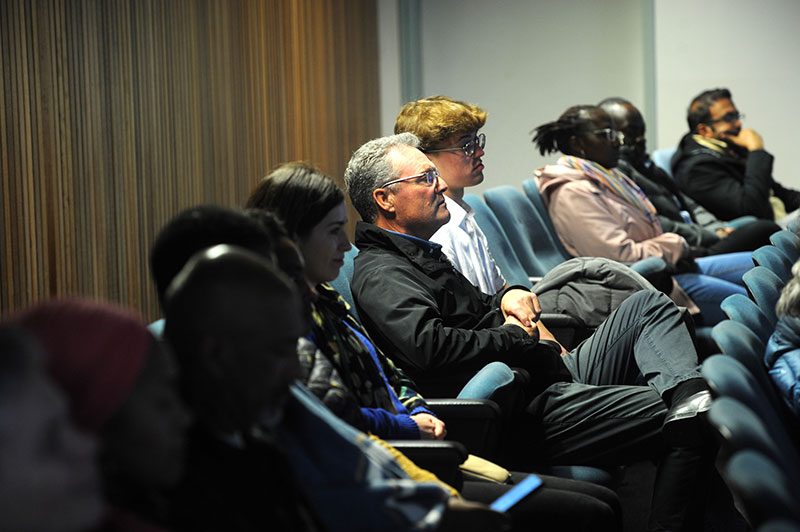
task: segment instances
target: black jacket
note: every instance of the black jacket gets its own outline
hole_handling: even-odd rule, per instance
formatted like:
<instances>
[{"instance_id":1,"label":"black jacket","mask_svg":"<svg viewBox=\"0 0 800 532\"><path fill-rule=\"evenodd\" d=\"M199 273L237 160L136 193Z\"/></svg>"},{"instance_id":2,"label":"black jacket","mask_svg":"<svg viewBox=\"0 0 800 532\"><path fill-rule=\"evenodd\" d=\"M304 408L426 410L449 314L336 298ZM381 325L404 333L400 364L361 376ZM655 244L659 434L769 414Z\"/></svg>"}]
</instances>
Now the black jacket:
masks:
<instances>
[{"instance_id":1,"label":"black jacket","mask_svg":"<svg viewBox=\"0 0 800 532\"><path fill-rule=\"evenodd\" d=\"M643 171L625 160L620 158L617 168L633 180L644 192L656 208L659 221L664 232L676 233L684 237L690 246L707 248L719 242L720 238L716 233L714 229L725 226L723 222L718 221L711 213L681 192L674 181L661 169L651 162L651 166ZM689 213L693 223L686 223L681 215L682 210Z\"/></svg>"},{"instance_id":2,"label":"black jacket","mask_svg":"<svg viewBox=\"0 0 800 532\"><path fill-rule=\"evenodd\" d=\"M774 213L769 200L771 190L784 202L787 212L796 209L800 204L800 193L783 187L773 181L772 174L773 156L763 150L757 150L747 153L730 149L718 151L702 145L696 141L693 134L689 133L682 138L676 153L671 161L674 176L681 190L705 207L721 220L730 220L741 216L750 215L765 219L774 219Z\"/></svg>"},{"instance_id":3,"label":"black jacket","mask_svg":"<svg viewBox=\"0 0 800 532\"><path fill-rule=\"evenodd\" d=\"M425 396L438 397L454 396L480 368L492 361L501 361L513 366L521 366L532 372L537 383L568 379L566 370L555 349L528 336L522 328L504 324L504 318L499 306L505 291L491 296L484 294L459 273L441 253L430 254L420 246L403 236L360 222L356 228L355 244L360 249L354 263L354 272L351 287L359 314L371 337L387 357L399 365L417 383L419 391Z\"/></svg>"}]
</instances>

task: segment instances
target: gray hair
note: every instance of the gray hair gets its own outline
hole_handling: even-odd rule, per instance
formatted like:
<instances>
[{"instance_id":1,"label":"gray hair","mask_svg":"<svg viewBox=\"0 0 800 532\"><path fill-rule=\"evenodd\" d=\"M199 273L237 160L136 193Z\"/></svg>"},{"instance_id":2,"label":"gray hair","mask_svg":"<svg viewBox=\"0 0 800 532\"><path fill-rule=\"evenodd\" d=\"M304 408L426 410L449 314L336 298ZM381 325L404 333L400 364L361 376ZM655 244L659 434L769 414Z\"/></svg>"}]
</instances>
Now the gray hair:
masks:
<instances>
[{"instance_id":1,"label":"gray hair","mask_svg":"<svg viewBox=\"0 0 800 532\"><path fill-rule=\"evenodd\" d=\"M779 316L789 315L788 316L800 317L800 260L793 265L792 270L793 278L786 284L776 305L776 311Z\"/></svg>"},{"instance_id":2,"label":"gray hair","mask_svg":"<svg viewBox=\"0 0 800 532\"><path fill-rule=\"evenodd\" d=\"M352 156L344 173L344 178L346 189L354 206L364 221L373 224L377 217L377 209L372 195L373 191L379 188L385 183L397 177L398 172L393 166L388 156L389 150L394 147L404 145L414 147L419 147L421 141L414 135L408 132L374 139L361 146Z\"/></svg>"}]
</instances>

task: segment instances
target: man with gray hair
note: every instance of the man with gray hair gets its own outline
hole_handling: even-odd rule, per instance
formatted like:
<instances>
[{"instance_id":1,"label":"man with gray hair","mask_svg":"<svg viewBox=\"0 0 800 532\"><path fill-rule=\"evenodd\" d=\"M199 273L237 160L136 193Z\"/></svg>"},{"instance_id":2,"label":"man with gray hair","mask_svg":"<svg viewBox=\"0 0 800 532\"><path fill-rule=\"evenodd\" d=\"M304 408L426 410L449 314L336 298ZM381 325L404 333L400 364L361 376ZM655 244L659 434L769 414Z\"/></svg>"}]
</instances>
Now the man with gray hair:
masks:
<instances>
[{"instance_id":1,"label":"man with gray hair","mask_svg":"<svg viewBox=\"0 0 800 532\"><path fill-rule=\"evenodd\" d=\"M670 450L661 464L660 479L673 479L677 483L661 482L655 488L651 528L680 530L693 509L693 501L702 505L706 494L676 486L699 486L696 480L706 474L713 463L704 459L709 443L696 414L708 409L711 397L699 372L696 352L681 311L663 294L648 290L629 296L583 344L562 356L560 344L539 339L536 324L541 312L536 296L523 287L513 286L491 296L480 291L451 266L438 245L427 240L450 218L442 194L448 187L439 178L435 164L419 150L417 137L407 133L371 140L355 152L344 175L351 201L364 219L356 227L357 256L351 287L360 316L375 343L413 378L426 396L450 396L458 391L480 367L495 360L527 369L532 376L529 418L518 420L521 428L536 427L529 452L533 461L554 463L617 464L647 457L659 458L665 441ZM647 379L649 386L633 386L640 373Z\"/></svg>"}]
</instances>

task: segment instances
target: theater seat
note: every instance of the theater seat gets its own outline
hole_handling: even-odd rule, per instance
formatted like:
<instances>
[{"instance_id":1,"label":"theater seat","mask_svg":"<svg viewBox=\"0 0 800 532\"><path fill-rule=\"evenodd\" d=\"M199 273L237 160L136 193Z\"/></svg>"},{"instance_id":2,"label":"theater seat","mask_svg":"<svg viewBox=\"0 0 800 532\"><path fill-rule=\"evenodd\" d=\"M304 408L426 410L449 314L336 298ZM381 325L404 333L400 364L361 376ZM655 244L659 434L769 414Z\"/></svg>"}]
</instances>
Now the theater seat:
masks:
<instances>
[{"instance_id":1,"label":"theater seat","mask_svg":"<svg viewBox=\"0 0 800 532\"><path fill-rule=\"evenodd\" d=\"M742 294L732 294L722 301L720 306L722 311L726 314L729 319L741 323L751 331L765 344L774 330L774 326L754 301Z\"/></svg>"},{"instance_id":2,"label":"theater seat","mask_svg":"<svg viewBox=\"0 0 800 532\"><path fill-rule=\"evenodd\" d=\"M653 162L667 173L670 177L674 177L672 171L671 164L671 160L677 150L677 146L672 148L660 149L652 152L651 157Z\"/></svg>"},{"instance_id":3,"label":"theater seat","mask_svg":"<svg viewBox=\"0 0 800 532\"><path fill-rule=\"evenodd\" d=\"M762 266L757 266L743 274L742 279L751 298L753 299L772 325L774 327L777 322L777 318L775 306L780 296L780 292L785 283L774 273L768 269Z\"/></svg>"},{"instance_id":4,"label":"theater seat","mask_svg":"<svg viewBox=\"0 0 800 532\"><path fill-rule=\"evenodd\" d=\"M516 285L531 286L532 282L530 277L523 267L513 247L496 216L484 201L475 195L467 194L463 199L475 212L475 220L487 238L489 249L503 276L510 285Z\"/></svg>"},{"instance_id":5,"label":"theater seat","mask_svg":"<svg viewBox=\"0 0 800 532\"><path fill-rule=\"evenodd\" d=\"M360 322L350 287L354 270L354 257L358 254L358 250L354 245L345 253L344 260L344 264L339 273L339 276L333 281L329 283L342 297L347 302L350 307L350 313Z\"/></svg>"},{"instance_id":6,"label":"theater seat","mask_svg":"<svg viewBox=\"0 0 800 532\"><path fill-rule=\"evenodd\" d=\"M756 265L765 267L777 275L784 284L792 277L791 271L792 263L786 254L773 245L765 245L752 252L752 257L753 261Z\"/></svg>"}]
</instances>

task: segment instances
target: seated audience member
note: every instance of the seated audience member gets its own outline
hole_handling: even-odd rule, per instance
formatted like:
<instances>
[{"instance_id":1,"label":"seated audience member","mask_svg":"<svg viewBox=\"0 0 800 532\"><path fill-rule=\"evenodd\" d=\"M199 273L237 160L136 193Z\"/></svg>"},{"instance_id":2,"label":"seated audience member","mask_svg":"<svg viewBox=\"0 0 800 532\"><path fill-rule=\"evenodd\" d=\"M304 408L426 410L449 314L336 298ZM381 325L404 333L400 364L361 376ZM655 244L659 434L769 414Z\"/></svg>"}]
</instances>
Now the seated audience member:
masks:
<instances>
[{"instance_id":1,"label":"seated audience member","mask_svg":"<svg viewBox=\"0 0 800 532\"><path fill-rule=\"evenodd\" d=\"M83 532L97 528L103 516L103 504L99 474L95 462L96 444L92 438L77 431L69 418L67 401L62 393L45 375L41 350L34 340L22 330L4 324L0 329L0 528L13 531L64 532Z\"/></svg>"},{"instance_id":2,"label":"seated audience member","mask_svg":"<svg viewBox=\"0 0 800 532\"><path fill-rule=\"evenodd\" d=\"M401 109L394 126L394 134L406 132L412 133L420 139L420 148L434 163L447 187L444 193L445 202L450 215L449 221L435 232L430 240L442 246L442 251L459 271L484 293L492 295L505 288L507 284L489 251L487 239L474 218L474 211L463 199L465 188L483 183L484 177L483 159L486 134L478 133L485 123L487 115L486 111L474 105L454 100L444 96L435 96L408 103Z\"/></svg>"},{"instance_id":3,"label":"seated audience member","mask_svg":"<svg viewBox=\"0 0 800 532\"><path fill-rule=\"evenodd\" d=\"M426 393L446 395L466 381L479 365L497 360L530 369L537 396L528 409L542 438L531 442L531 453L552 463L612 464L638 457L660 455L664 441L677 452L661 463L663 484L656 485L651 525L680 529L689 511L689 500L701 504L705 496L674 488L703 476L710 466L705 455L708 443L695 414L708 408L709 394L698 371L696 352L680 310L662 294L645 290L629 297L581 346L561 357L561 349L539 342L535 324L539 314L535 297L528 291L513 287L494 296L485 295L456 271L428 238L450 218L442 195L446 187L440 180L435 166L418 148L418 139L410 133L372 140L354 152L344 176L352 202L364 220L356 227L356 245L360 249L351 286L360 315L373 340L391 358L400 363ZM640 372L647 378L650 387L632 386ZM686 416L674 415L685 408ZM682 425L688 430L671 430Z\"/></svg>"},{"instance_id":4,"label":"seated audience member","mask_svg":"<svg viewBox=\"0 0 800 532\"><path fill-rule=\"evenodd\" d=\"M48 372L68 396L71 418L80 429L98 436L101 445L99 457L106 499L110 507L108 528L124 530L157 530L166 524L166 491L178 484L183 471L184 439L189 420L187 412L177 394L175 369L169 351L151 336L139 318L126 310L102 303L76 299L46 302L22 312L14 321L38 339L46 352Z\"/></svg>"},{"instance_id":5,"label":"seated audience member","mask_svg":"<svg viewBox=\"0 0 800 532\"><path fill-rule=\"evenodd\" d=\"M182 369L181 387L197 417L190 436L188 474L176 500L176 514L182 529L193 530L430 530L449 530L448 523L460 527L475 519L473 530L498 530L506 518L481 507L455 501L446 512L451 490L438 482L413 482L386 448L338 420L300 385L289 385L299 372L296 344L307 328L299 297L287 279L262 257L232 246L216 246L193 257L173 282L165 298L167 319L165 335L174 344Z\"/></svg>"},{"instance_id":6,"label":"seated audience member","mask_svg":"<svg viewBox=\"0 0 800 532\"><path fill-rule=\"evenodd\" d=\"M175 216L160 230L152 246L150 256L150 266L160 303L168 285L192 255L201 250L219 244L226 244L240 246L266 257L272 257L272 242L267 232L261 223L239 210L213 205L202 205L186 209Z\"/></svg>"},{"instance_id":7,"label":"seated audience member","mask_svg":"<svg viewBox=\"0 0 800 532\"><path fill-rule=\"evenodd\" d=\"M797 417L800 424L800 261L792 267L793 278L787 283L782 292L776 307L779 318L774 331L768 342L765 357L765 361L771 376L789 408Z\"/></svg>"},{"instance_id":8,"label":"seated audience member","mask_svg":"<svg viewBox=\"0 0 800 532\"><path fill-rule=\"evenodd\" d=\"M621 98L607 98L598 105L609 114L620 134L621 143L617 168L636 183L643 191L656 209L662 230L667 233L675 233L685 238L690 247L702 248L712 255L742 251L752 251L763 245L769 244L769 236L781 228L770 220L738 219L736 223L729 224L718 219L706 209L681 192L675 180L651 160L646 148L645 123L639 110L628 101Z\"/></svg>"},{"instance_id":9,"label":"seated audience member","mask_svg":"<svg viewBox=\"0 0 800 532\"><path fill-rule=\"evenodd\" d=\"M264 258L223 245L210 248L188 263L172 282L172 290L164 295L166 317L165 336L174 347L181 373L180 388L196 419L189 433L187 474L174 500L173 517L177 528L183 530L316 530L321 528L298 489L284 456L267 437L255 442L252 433L268 407L296 375L296 339L304 333L306 327L290 287Z\"/></svg>"},{"instance_id":10,"label":"seated audience member","mask_svg":"<svg viewBox=\"0 0 800 532\"><path fill-rule=\"evenodd\" d=\"M748 252L695 258L685 239L676 233L663 233L654 207L637 185L616 169L619 153L618 133L609 115L598 106L585 105L568 108L558 120L538 126L533 141L543 155L559 150L564 154L555 165L549 165L535 172L536 181L560 240L573 256L600 256L623 262L632 262L655 255L676 268L675 280L699 308L698 324L712 325L725 318L719 306L724 298L735 293L746 294L741 276L754 265Z\"/></svg>"},{"instance_id":11,"label":"seated audience member","mask_svg":"<svg viewBox=\"0 0 800 532\"><path fill-rule=\"evenodd\" d=\"M371 341L361 326L347 311L346 304L328 283L337 277L342 264L341 256L351 247L344 230L347 220L343 194L329 177L301 163L290 163L280 167L263 180L253 192L248 206L275 209L297 240L309 281L314 287L311 342L300 345L301 381L338 416L360 430L370 432L381 438L404 439L443 439L447 433L444 424L413 389L416 385L394 366ZM514 513L520 525L527 521L542 529L613 529L619 526L618 503L614 494L604 488L570 480L544 477L544 486L535 496L525 500ZM470 500L489 502L507 490L510 486L466 482L462 493ZM516 484L527 475L513 472L511 481Z\"/></svg>"},{"instance_id":12,"label":"seated audience member","mask_svg":"<svg viewBox=\"0 0 800 532\"><path fill-rule=\"evenodd\" d=\"M769 220L780 220L800 207L800 192L782 186L772 176L773 156L765 150L763 139L756 131L742 127L742 115L733 104L729 89L720 88L705 91L693 99L687 112L689 131L680 141L677 151L671 161L674 177L682 190L721 220L731 220L738 217L750 215Z\"/></svg>"}]
</instances>

